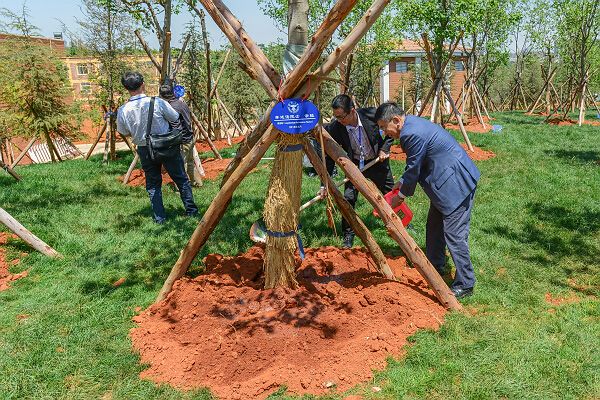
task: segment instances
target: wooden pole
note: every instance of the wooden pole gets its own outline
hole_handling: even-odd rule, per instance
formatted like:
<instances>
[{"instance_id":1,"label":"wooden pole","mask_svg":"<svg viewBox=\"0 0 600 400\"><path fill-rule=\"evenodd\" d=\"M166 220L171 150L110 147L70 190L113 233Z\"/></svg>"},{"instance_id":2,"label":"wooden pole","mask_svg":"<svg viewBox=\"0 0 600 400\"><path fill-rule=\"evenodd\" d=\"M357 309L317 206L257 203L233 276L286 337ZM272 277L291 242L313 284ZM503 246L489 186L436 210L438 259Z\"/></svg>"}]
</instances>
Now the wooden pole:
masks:
<instances>
[{"instance_id":1,"label":"wooden pole","mask_svg":"<svg viewBox=\"0 0 600 400\"><path fill-rule=\"evenodd\" d=\"M160 73L162 69L161 66L156 59L152 53L151 49L145 41L141 34L139 29L138 29L134 31L134 32L141 44L146 53L155 67Z\"/></svg>"},{"instance_id":2,"label":"wooden pole","mask_svg":"<svg viewBox=\"0 0 600 400\"><path fill-rule=\"evenodd\" d=\"M408 233L402 224L401 220L384 199L382 194L377 190L375 186L364 177L356 165L349 159L344 151L327 132L323 129L324 146L327 153L344 172L356 188L369 202L377 211L381 217L391 237L399 244L401 249L417 270L427 282L441 303L446 307L453 310L460 310L462 307L438 273L414 240Z\"/></svg>"},{"instance_id":3,"label":"wooden pole","mask_svg":"<svg viewBox=\"0 0 600 400\"><path fill-rule=\"evenodd\" d=\"M84 158L86 160L88 160L98 143L105 131L107 127L107 125L106 120L105 122L97 137Z\"/></svg>"},{"instance_id":4,"label":"wooden pole","mask_svg":"<svg viewBox=\"0 0 600 400\"><path fill-rule=\"evenodd\" d=\"M214 97L223 72L232 49L230 48L229 47L222 63L219 71L211 91L209 97L210 98Z\"/></svg>"},{"instance_id":5,"label":"wooden pole","mask_svg":"<svg viewBox=\"0 0 600 400\"><path fill-rule=\"evenodd\" d=\"M244 178L258 163L269 147L277 137L279 133L272 125L243 160L225 183L217 194L204 214L200 222L177 260L157 297L156 302L162 301L171 290L174 282L186 273L191 263L207 240L224 214L229 205L234 192Z\"/></svg>"},{"instance_id":6,"label":"wooden pole","mask_svg":"<svg viewBox=\"0 0 600 400\"><path fill-rule=\"evenodd\" d=\"M395 280L395 277L388 264L385 256L369 230L353 208L346 200L329 175L322 161L310 143L304 145L304 150L310 161L323 182L327 181L329 190L342 214L367 248L373 259L379 272L388 279Z\"/></svg>"},{"instance_id":7,"label":"wooden pole","mask_svg":"<svg viewBox=\"0 0 600 400\"><path fill-rule=\"evenodd\" d=\"M0 208L0 221L19 237L36 250L47 256L54 258L63 258L60 254L33 234L15 219L6 211L2 208Z\"/></svg>"},{"instance_id":8,"label":"wooden pole","mask_svg":"<svg viewBox=\"0 0 600 400\"><path fill-rule=\"evenodd\" d=\"M183 61L183 59L188 42L191 37L191 34L188 34L185 38L178 56L176 60L175 65L171 74L170 77L173 81L175 79L181 65Z\"/></svg>"},{"instance_id":9,"label":"wooden pole","mask_svg":"<svg viewBox=\"0 0 600 400\"><path fill-rule=\"evenodd\" d=\"M454 113L458 121L459 127L465 141L469 150L469 151L474 152L474 150L468 136L462 120L462 117L458 111L454 102L447 88L443 87L445 91L450 103Z\"/></svg>"},{"instance_id":10,"label":"wooden pole","mask_svg":"<svg viewBox=\"0 0 600 400\"><path fill-rule=\"evenodd\" d=\"M136 152L131 164L130 165L123 179L123 184L126 185L129 181L131 175L137 164L139 160L139 156L137 152Z\"/></svg>"},{"instance_id":11,"label":"wooden pole","mask_svg":"<svg viewBox=\"0 0 600 400\"><path fill-rule=\"evenodd\" d=\"M249 43L244 41L236 31L225 18L217 8L213 0L199 0L211 16L213 20L227 37L233 46L238 52L246 67L245 71L251 73L251 77L259 82L267 92L272 99L277 99L277 91L276 86L279 82L273 83L258 59L262 53L262 50L257 51L253 51L248 48ZM194 1L188 0L190 6L202 20L205 12L194 5Z\"/></svg>"},{"instance_id":12,"label":"wooden pole","mask_svg":"<svg viewBox=\"0 0 600 400\"><path fill-rule=\"evenodd\" d=\"M15 180L19 181L22 179L21 176L16 173L9 165L5 164L3 160L0 159L0 168L4 169L7 173L11 175Z\"/></svg>"},{"instance_id":13,"label":"wooden pole","mask_svg":"<svg viewBox=\"0 0 600 400\"><path fill-rule=\"evenodd\" d=\"M324 63L320 65L314 73L310 75L310 79L306 79L296 93L303 93L306 98L314 89L318 87L323 77L327 77L337 66L342 61L349 55L357 44L376 21L391 0L375 0L371 6L345 39L333 51L327 58ZM265 115L259 122L252 132L246 135L245 139L239 147L234 158L226 169L221 184L224 184L242 160L270 125L269 115L273 105L272 103Z\"/></svg>"},{"instance_id":14,"label":"wooden pole","mask_svg":"<svg viewBox=\"0 0 600 400\"><path fill-rule=\"evenodd\" d=\"M205 131L200 122L196 116L193 112L190 112L193 124L195 124L198 129L205 140L206 140L214 154L216 158L221 159L222 159L222 157L208 134L209 133Z\"/></svg>"},{"instance_id":15,"label":"wooden pole","mask_svg":"<svg viewBox=\"0 0 600 400\"><path fill-rule=\"evenodd\" d=\"M27 154L29 150L34 144L37 138L35 137L29 141L24 149L14 161L10 167L11 168L15 168L18 164Z\"/></svg>"}]
</instances>

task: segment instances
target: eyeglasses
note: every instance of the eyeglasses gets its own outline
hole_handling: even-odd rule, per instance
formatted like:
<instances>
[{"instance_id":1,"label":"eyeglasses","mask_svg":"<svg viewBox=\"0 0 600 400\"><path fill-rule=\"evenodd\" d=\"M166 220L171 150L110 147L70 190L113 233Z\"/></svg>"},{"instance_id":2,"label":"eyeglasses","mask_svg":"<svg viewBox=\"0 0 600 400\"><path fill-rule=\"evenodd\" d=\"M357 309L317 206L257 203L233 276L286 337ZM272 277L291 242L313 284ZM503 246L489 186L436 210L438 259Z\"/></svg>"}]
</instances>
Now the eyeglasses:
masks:
<instances>
[{"instance_id":1,"label":"eyeglasses","mask_svg":"<svg viewBox=\"0 0 600 400\"><path fill-rule=\"evenodd\" d=\"M341 121L348 117L350 114L351 113L347 113L342 116L337 116L335 115L333 116L336 120Z\"/></svg>"}]
</instances>

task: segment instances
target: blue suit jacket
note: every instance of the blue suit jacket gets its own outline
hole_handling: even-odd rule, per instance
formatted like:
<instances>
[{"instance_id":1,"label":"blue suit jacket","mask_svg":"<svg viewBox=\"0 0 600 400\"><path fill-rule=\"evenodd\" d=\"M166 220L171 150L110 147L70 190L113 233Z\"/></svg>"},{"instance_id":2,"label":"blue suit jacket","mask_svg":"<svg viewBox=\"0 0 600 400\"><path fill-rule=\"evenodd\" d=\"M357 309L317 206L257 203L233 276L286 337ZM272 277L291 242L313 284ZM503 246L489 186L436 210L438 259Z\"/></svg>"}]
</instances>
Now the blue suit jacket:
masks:
<instances>
[{"instance_id":1,"label":"blue suit jacket","mask_svg":"<svg viewBox=\"0 0 600 400\"><path fill-rule=\"evenodd\" d=\"M443 215L447 215L454 211L475 188L480 177L480 172L465 151L451 135L440 126L420 117L407 115L400 133L400 144L407 156L406 167L401 180L402 184L401 193L407 196L413 196L417 183L420 184L432 203Z\"/></svg>"}]
</instances>

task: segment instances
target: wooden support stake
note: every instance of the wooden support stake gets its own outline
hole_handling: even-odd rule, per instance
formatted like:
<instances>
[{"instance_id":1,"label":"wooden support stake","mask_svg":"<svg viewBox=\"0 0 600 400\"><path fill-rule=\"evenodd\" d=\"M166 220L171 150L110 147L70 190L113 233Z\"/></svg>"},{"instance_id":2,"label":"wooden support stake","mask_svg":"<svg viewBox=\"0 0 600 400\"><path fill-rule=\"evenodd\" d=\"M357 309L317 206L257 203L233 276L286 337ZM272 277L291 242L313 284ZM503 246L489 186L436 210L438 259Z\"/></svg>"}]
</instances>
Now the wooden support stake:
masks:
<instances>
[{"instance_id":1,"label":"wooden support stake","mask_svg":"<svg viewBox=\"0 0 600 400\"><path fill-rule=\"evenodd\" d=\"M310 143L304 145L304 150L310 161L323 182L328 181L329 190L342 214L367 248L374 261L379 272L388 279L395 280L395 277L388 264L385 256L369 230L353 208L346 200L329 175L322 161Z\"/></svg>"},{"instance_id":2,"label":"wooden support stake","mask_svg":"<svg viewBox=\"0 0 600 400\"><path fill-rule=\"evenodd\" d=\"M5 164L3 160L0 159L0 168L3 169L15 179L18 181L22 180L21 176L16 173L9 165Z\"/></svg>"},{"instance_id":3,"label":"wooden support stake","mask_svg":"<svg viewBox=\"0 0 600 400\"><path fill-rule=\"evenodd\" d=\"M186 273L193 260L206 242L227 209L230 203L234 192L245 177L259 162L261 158L280 133L272 126L271 126L243 160L217 194L204 214L200 222L177 260L157 297L156 302L162 301L172 289L174 282Z\"/></svg>"},{"instance_id":4,"label":"wooden support stake","mask_svg":"<svg viewBox=\"0 0 600 400\"><path fill-rule=\"evenodd\" d=\"M54 258L62 258L62 256L55 250L41 240L28 230L8 213L2 208L0 208L0 221L19 237L36 250L47 256Z\"/></svg>"},{"instance_id":5,"label":"wooden support stake","mask_svg":"<svg viewBox=\"0 0 600 400\"><path fill-rule=\"evenodd\" d=\"M311 94L314 89L318 87L323 77L327 77L337 66L341 62L349 55L357 44L374 24L391 0L375 0L371 6L365 13L361 19L339 46L337 46L318 69L305 80L297 92L303 94L307 97ZM265 115L259 122L252 132L246 135L245 139L239 147L234 158L225 170L221 185L223 185L249 151L267 129L270 124L269 116L274 104L271 104Z\"/></svg>"},{"instance_id":6,"label":"wooden support stake","mask_svg":"<svg viewBox=\"0 0 600 400\"><path fill-rule=\"evenodd\" d=\"M447 88L443 87L444 91L445 91L450 103L454 113L458 121L459 127L465 141L469 150L469 151L474 152L473 146L472 145L470 141L463 123L462 118Z\"/></svg>"},{"instance_id":7,"label":"wooden support stake","mask_svg":"<svg viewBox=\"0 0 600 400\"><path fill-rule=\"evenodd\" d=\"M37 138L33 137L27 144L25 148L21 152L19 155L10 166L10 168L15 168L18 164L27 154L29 150L34 144Z\"/></svg>"},{"instance_id":8,"label":"wooden support stake","mask_svg":"<svg viewBox=\"0 0 600 400\"><path fill-rule=\"evenodd\" d=\"M225 56L219 71L215 80L214 84L210 93L209 98L210 98L214 97L219 83L227 61L231 52L232 48L229 48Z\"/></svg>"},{"instance_id":9,"label":"wooden support stake","mask_svg":"<svg viewBox=\"0 0 600 400\"><path fill-rule=\"evenodd\" d=\"M107 125L106 120L105 122L97 137L84 158L86 160L88 160L99 141L107 128Z\"/></svg>"},{"instance_id":10,"label":"wooden support stake","mask_svg":"<svg viewBox=\"0 0 600 400\"><path fill-rule=\"evenodd\" d=\"M123 179L123 184L126 185L129 181L131 175L136 166L139 160L139 154L136 152L131 164L130 165Z\"/></svg>"},{"instance_id":11,"label":"wooden support stake","mask_svg":"<svg viewBox=\"0 0 600 400\"><path fill-rule=\"evenodd\" d=\"M193 124L195 124L198 129L205 140L206 140L214 154L217 159L222 159L222 157L219 152L218 150L210 138L209 134L205 131L200 122L196 116L193 112L191 112L191 116Z\"/></svg>"},{"instance_id":12,"label":"wooden support stake","mask_svg":"<svg viewBox=\"0 0 600 400\"><path fill-rule=\"evenodd\" d=\"M324 146L327 153L338 165L360 193L367 199L380 215L391 237L399 244L401 249L417 270L427 282L441 303L446 307L453 310L459 310L463 308L446 284L414 240L408 233L402 224L401 220L384 199L382 194L362 174L356 165L349 159L344 151L327 132L323 129Z\"/></svg>"},{"instance_id":13,"label":"wooden support stake","mask_svg":"<svg viewBox=\"0 0 600 400\"><path fill-rule=\"evenodd\" d=\"M151 49L145 41L141 34L139 29L138 29L134 31L134 32L141 44L146 53L155 67L160 73L161 71L161 66L155 58L153 54L152 53Z\"/></svg>"}]
</instances>

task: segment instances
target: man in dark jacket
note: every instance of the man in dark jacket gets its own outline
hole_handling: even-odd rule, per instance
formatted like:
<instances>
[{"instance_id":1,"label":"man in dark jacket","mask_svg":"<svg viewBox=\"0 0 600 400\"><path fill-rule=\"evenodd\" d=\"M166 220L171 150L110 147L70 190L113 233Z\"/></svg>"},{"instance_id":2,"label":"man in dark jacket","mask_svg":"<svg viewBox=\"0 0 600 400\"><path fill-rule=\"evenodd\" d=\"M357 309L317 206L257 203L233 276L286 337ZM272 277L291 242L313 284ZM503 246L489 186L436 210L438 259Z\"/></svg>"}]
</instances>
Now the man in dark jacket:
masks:
<instances>
[{"instance_id":1,"label":"man in dark jacket","mask_svg":"<svg viewBox=\"0 0 600 400\"><path fill-rule=\"evenodd\" d=\"M182 133L182 155L184 159L184 164L185 170L189 178L190 184L194 187L199 187L200 185L195 179L194 147L195 143L191 117L191 112L187 104L181 99L175 97L172 84L165 84L160 87L159 91L160 97L166 100L180 115L178 121L170 124L172 129L179 129Z\"/></svg>"},{"instance_id":2,"label":"man in dark jacket","mask_svg":"<svg viewBox=\"0 0 600 400\"><path fill-rule=\"evenodd\" d=\"M430 205L426 228L426 254L431 263L441 275L446 274L445 249L447 245L456 267L456 273L451 289L458 299L472 294L475 281L474 270L471 262L468 243L471 213L477 183L480 177L480 172L465 151L449 133L440 126L422 118L406 114L394 103L384 103L377 110L375 117L379 126L387 136L398 140L407 157L405 171L396 186L400 189L399 195L394 197L392 207L399 205L407 196L412 196L418 182L430 200Z\"/></svg>"},{"instance_id":3,"label":"man in dark jacket","mask_svg":"<svg viewBox=\"0 0 600 400\"><path fill-rule=\"evenodd\" d=\"M342 94L335 97L332 102L333 115L335 120L325 128L337 143L344 149L352 161L362 170L369 162L377 159L380 161L363 172L364 176L374 182L378 189L384 194L392 190L394 182L389 163L389 155L392 142L392 138L385 138L381 135L375 119L375 108L355 108L352 100L348 95ZM355 234L347 221L342 217L342 228L344 236L343 247L352 247ZM349 180L345 185L344 197L354 208L357 198L358 191ZM333 172L334 162L331 158L327 157L327 168L329 175Z\"/></svg>"}]
</instances>

